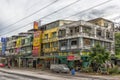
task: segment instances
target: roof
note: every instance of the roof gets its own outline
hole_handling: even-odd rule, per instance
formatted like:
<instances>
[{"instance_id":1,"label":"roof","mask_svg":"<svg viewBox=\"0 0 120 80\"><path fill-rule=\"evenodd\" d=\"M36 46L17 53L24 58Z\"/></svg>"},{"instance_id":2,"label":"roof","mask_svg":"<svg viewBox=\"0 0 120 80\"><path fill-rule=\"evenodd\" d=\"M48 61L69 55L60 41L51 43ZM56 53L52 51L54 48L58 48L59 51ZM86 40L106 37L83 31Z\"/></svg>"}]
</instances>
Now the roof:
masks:
<instances>
[{"instance_id":1,"label":"roof","mask_svg":"<svg viewBox=\"0 0 120 80\"><path fill-rule=\"evenodd\" d=\"M95 18L95 19L88 20L88 22L93 21L99 20L103 20L113 23L113 22L107 19L100 17L99 18Z\"/></svg>"}]
</instances>

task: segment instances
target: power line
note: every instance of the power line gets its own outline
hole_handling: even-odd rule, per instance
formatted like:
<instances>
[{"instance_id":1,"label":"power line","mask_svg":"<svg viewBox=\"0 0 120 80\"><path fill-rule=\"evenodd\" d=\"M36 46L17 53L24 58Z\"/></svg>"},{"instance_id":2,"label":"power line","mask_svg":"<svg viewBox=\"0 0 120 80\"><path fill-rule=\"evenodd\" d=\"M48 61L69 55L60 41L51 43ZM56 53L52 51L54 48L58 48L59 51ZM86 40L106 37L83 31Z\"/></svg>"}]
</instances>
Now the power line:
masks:
<instances>
[{"instance_id":1,"label":"power line","mask_svg":"<svg viewBox=\"0 0 120 80\"><path fill-rule=\"evenodd\" d=\"M58 12L58 11L60 11L82 0L78 0L67 5L68 6L63 7L45 16L44 16L41 18L40 19L43 19ZM13 32L13 31L10 31ZM39 19L38 19L39 20ZM36 21L37 21L37 20ZM21 28L21 27L20 27ZM18 29L18 28L17 29ZM16 29L15 29L16 30Z\"/></svg>"},{"instance_id":2,"label":"power line","mask_svg":"<svg viewBox=\"0 0 120 80\"><path fill-rule=\"evenodd\" d=\"M59 10L53 12L39 19L44 19L45 18L58 12L74 4L82 0L78 0L64 7L59 9Z\"/></svg>"},{"instance_id":3,"label":"power line","mask_svg":"<svg viewBox=\"0 0 120 80\"><path fill-rule=\"evenodd\" d=\"M30 24L34 23L33 22L33 21L29 23L20 27L13 30L11 30L8 32L1 34L4 35L8 34L12 32L13 32L22 28L24 28ZM0 36L1 36L1 35L0 34Z\"/></svg>"},{"instance_id":4,"label":"power line","mask_svg":"<svg viewBox=\"0 0 120 80\"><path fill-rule=\"evenodd\" d=\"M84 10L74 14L66 17L62 19L65 19L69 18L73 16L75 16L79 14L83 13L92 9L103 5L109 2L114 1L112 0L108 0L106 1L96 5Z\"/></svg>"},{"instance_id":5,"label":"power line","mask_svg":"<svg viewBox=\"0 0 120 80\"><path fill-rule=\"evenodd\" d=\"M11 24L7 26L5 26L5 28L4 28L1 30L5 29L7 28L6 27L8 27L9 27L18 23L19 22L24 21L22 20L26 19L39 12L42 10L43 10L48 7L52 5L58 1L60 0L56 0L51 3L40 9L25 17L19 20L14 23Z\"/></svg>"},{"instance_id":6,"label":"power line","mask_svg":"<svg viewBox=\"0 0 120 80\"><path fill-rule=\"evenodd\" d=\"M106 1L97 5L96 5L85 10L78 12L81 13L85 12L94 8L105 4L113 0L109 0L107 1ZM50 14L47 15L41 18L43 18L48 17ZM75 14L74 14L70 16L69 17L79 14L77 13ZM59 11L54 11L56 12L51 13L51 15L57 12ZM62 10L62 8L60 9L58 10ZM66 18L68 18L67 16ZM23 27L25 27L24 25ZM63 8L63 9L64 9L65 8ZM63 17L63 19L64 19L64 18ZM27 23L27 25L28 25L28 24ZM20 26L20 28L21 28L21 27ZM17 28L17 30L18 30L18 29Z\"/></svg>"},{"instance_id":7,"label":"power line","mask_svg":"<svg viewBox=\"0 0 120 80\"><path fill-rule=\"evenodd\" d=\"M39 2L32 4L33 5L28 8L24 10L28 11L30 8L31 8L35 6L40 2L42 1L40 1ZM8 19L4 21L6 22L10 21L9 20L14 18L15 17L17 16L15 15L11 17Z\"/></svg>"}]
</instances>

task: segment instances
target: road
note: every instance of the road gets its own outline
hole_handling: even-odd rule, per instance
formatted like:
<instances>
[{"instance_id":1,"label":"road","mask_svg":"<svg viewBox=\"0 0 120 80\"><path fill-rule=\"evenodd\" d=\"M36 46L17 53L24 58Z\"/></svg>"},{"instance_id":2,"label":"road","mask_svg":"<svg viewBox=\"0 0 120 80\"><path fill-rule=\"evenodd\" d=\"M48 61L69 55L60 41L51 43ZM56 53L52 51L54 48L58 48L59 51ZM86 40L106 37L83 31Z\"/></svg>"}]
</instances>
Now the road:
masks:
<instances>
[{"instance_id":1,"label":"road","mask_svg":"<svg viewBox=\"0 0 120 80\"><path fill-rule=\"evenodd\" d=\"M0 80L44 80L46 79L42 79L33 77L29 77L20 75L10 74L2 72L0 72Z\"/></svg>"},{"instance_id":2,"label":"road","mask_svg":"<svg viewBox=\"0 0 120 80\"><path fill-rule=\"evenodd\" d=\"M24 70L20 69L21 70L17 69L12 69L0 68L0 80L120 80L120 77L116 76L117 77L112 76L112 77L108 75L109 76L105 75L107 76L100 75L102 76L98 75L90 75L84 74L78 73L77 72L75 76L70 75L72 74L58 73L52 73L49 71L32 70L28 70L22 69Z\"/></svg>"}]
</instances>

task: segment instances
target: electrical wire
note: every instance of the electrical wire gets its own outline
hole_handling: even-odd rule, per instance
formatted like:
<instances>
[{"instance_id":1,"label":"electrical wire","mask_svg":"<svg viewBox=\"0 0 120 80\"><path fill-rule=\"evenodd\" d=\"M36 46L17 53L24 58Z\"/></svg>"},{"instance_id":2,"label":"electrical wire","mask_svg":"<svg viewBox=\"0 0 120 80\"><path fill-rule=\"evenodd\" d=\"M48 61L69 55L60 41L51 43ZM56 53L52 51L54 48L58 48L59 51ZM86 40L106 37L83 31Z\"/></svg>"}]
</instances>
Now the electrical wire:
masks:
<instances>
[{"instance_id":1,"label":"electrical wire","mask_svg":"<svg viewBox=\"0 0 120 80\"><path fill-rule=\"evenodd\" d=\"M71 3L64 7L61 8L45 16L44 16L41 18L40 19L43 19L58 12L57 12L62 10L82 0L78 0L72 3ZM13 32L13 31L10 31L10 32ZM19 29L18 27L17 29ZM13 29L16 30L16 29ZM38 19L39 20L39 19ZM37 21L37 20L36 21ZM21 28L21 27L20 27ZM3 34L2 35L3 35Z\"/></svg>"},{"instance_id":2,"label":"electrical wire","mask_svg":"<svg viewBox=\"0 0 120 80\"><path fill-rule=\"evenodd\" d=\"M25 17L19 20L14 23L11 24L7 26L5 26L5 28L0 29L1 30L6 29L7 28L8 30L8 27L12 26L22 21L23 21L23 20L28 18L41 11L50 6L54 4L58 1L60 0L56 0L51 3L40 9Z\"/></svg>"},{"instance_id":3,"label":"electrical wire","mask_svg":"<svg viewBox=\"0 0 120 80\"><path fill-rule=\"evenodd\" d=\"M97 5L96 5L85 10L79 12L79 14L84 12L88 11L94 8L105 4L113 0L109 0L107 1L106 1ZM45 18L59 11L55 11L55 12L47 15L39 19ZM74 14L70 16L69 17L73 16L78 15L78 13L77 13L75 14ZM60 9L58 10L62 10L62 8ZM15 29L18 30L18 29L19 28ZM67 18L68 18L68 17L64 17ZM24 27L23 25L22 27ZM64 9L65 8L63 8L63 9ZM27 23L27 25L28 25L28 24ZM20 26L20 28L21 28L21 27ZM14 30L13 29L13 31L14 31ZM6 34L7 34L7 33L6 32ZM2 33L2 35L3 35L3 34ZM0 34L0 36L1 36L1 35Z\"/></svg>"}]
</instances>

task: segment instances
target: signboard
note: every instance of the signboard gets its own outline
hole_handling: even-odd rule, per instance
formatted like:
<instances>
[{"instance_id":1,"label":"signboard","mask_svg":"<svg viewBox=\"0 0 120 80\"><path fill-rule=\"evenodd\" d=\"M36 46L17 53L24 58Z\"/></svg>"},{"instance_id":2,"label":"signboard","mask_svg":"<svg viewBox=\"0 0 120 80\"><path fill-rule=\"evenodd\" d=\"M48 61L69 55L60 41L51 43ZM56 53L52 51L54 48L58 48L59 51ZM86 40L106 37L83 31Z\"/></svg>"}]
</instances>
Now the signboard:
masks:
<instances>
[{"instance_id":1,"label":"signboard","mask_svg":"<svg viewBox=\"0 0 120 80\"><path fill-rule=\"evenodd\" d=\"M33 46L39 46L41 42L42 36L42 31L37 31L35 32L34 33L34 37L33 42Z\"/></svg>"},{"instance_id":2,"label":"signboard","mask_svg":"<svg viewBox=\"0 0 120 80\"><path fill-rule=\"evenodd\" d=\"M2 46L2 55L5 55L6 48L6 44L7 40L6 38L1 38Z\"/></svg>"},{"instance_id":3,"label":"signboard","mask_svg":"<svg viewBox=\"0 0 120 80\"><path fill-rule=\"evenodd\" d=\"M68 61L74 60L74 55L69 55L71 56L67 56L67 60L70 60Z\"/></svg>"},{"instance_id":4,"label":"signboard","mask_svg":"<svg viewBox=\"0 0 120 80\"><path fill-rule=\"evenodd\" d=\"M33 47L32 54L33 52L33 56L39 56L40 51L40 47Z\"/></svg>"},{"instance_id":5,"label":"signboard","mask_svg":"<svg viewBox=\"0 0 120 80\"><path fill-rule=\"evenodd\" d=\"M16 42L16 47L19 48L20 48L21 44L21 38L18 38Z\"/></svg>"},{"instance_id":6,"label":"signboard","mask_svg":"<svg viewBox=\"0 0 120 80\"><path fill-rule=\"evenodd\" d=\"M39 56L41 51L41 44L42 40L41 42L42 38L42 31L38 31L34 32L33 45L33 52L32 50L33 56Z\"/></svg>"},{"instance_id":7,"label":"signboard","mask_svg":"<svg viewBox=\"0 0 120 80\"><path fill-rule=\"evenodd\" d=\"M38 22L34 21L34 29L38 29Z\"/></svg>"}]
</instances>

